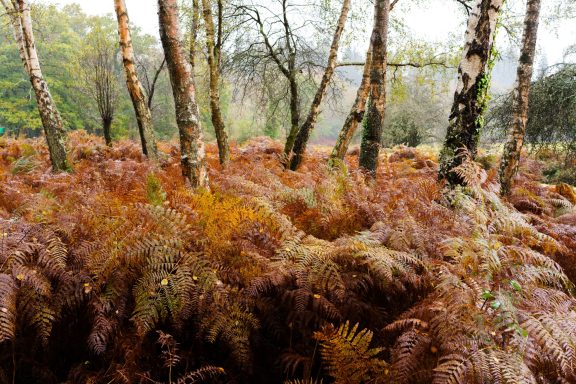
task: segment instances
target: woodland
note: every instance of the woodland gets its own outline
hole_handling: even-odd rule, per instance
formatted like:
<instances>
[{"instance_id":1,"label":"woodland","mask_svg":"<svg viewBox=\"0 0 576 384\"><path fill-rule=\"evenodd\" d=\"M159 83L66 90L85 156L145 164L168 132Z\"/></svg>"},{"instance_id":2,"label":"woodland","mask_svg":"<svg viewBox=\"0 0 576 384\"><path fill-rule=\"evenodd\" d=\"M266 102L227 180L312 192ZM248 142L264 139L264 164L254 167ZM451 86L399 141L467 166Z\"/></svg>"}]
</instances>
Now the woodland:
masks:
<instances>
[{"instance_id":1,"label":"woodland","mask_svg":"<svg viewBox=\"0 0 576 384\"><path fill-rule=\"evenodd\" d=\"M153 0L158 36L129 21L131 12L144 13L146 1L106 0L103 15L91 15L79 4L54 4L45 0L0 0L0 384L49 383L150 383L423 384L576 383L576 36L558 33L555 39L564 43L562 57L548 65L543 31L574 24L576 3L559 0L436 0L425 13L426 0L308 0ZM460 28L441 41L424 40L410 29L427 12L439 12Z\"/></svg>"}]
</instances>

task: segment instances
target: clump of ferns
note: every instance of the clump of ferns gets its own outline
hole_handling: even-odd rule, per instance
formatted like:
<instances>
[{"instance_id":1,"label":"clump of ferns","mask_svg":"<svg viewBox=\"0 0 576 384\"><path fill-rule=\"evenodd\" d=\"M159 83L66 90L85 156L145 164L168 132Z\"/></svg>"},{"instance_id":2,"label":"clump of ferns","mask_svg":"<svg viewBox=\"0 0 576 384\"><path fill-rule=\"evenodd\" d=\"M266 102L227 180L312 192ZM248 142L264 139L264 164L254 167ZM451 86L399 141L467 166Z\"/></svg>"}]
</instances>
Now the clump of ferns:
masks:
<instances>
[{"instance_id":1,"label":"clump of ferns","mask_svg":"<svg viewBox=\"0 0 576 384\"><path fill-rule=\"evenodd\" d=\"M547 256L564 251L563 246L528 223L523 215L508 208L489 187L486 191L482 174L472 163L466 171L460 175L469 183L468 189L456 191L451 201L457 212L468 220L474 230L471 238L459 237L444 242L442 252L448 263L437 270L438 279L435 291L424 301L407 312L402 318L386 327L387 332L401 333L392 352L392 367L398 382L536 382L537 377L560 377L568 381L572 380L573 372L567 368L567 361L573 364L574 320L560 321L566 317L573 318L571 311L559 304L569 302L568 308L573 307L573 300L570 295L571 283L557 264ZM542 304L545 296L555 297L553 308ZM555 350L549 354L537 352L551 344ZM562 343L551 340L562 336ZM541 323L541 318L547 318L546 326Z\"/></svg>"},{"instance_id":2,"label":"clump of ferns","mask_svg":"<svg viewBox=\"0 0 576 384\"><path fill-rule=\"evenodd\" d=\"M93 259L101 259L110 266L104 269L89 265L95 280L93 286L87 287L91 292L94 322L89 344L93 351L100 354L105 351L120 325L129 315L141 340L152 331L158 329L173 329L178 335L186 334L185 329L191 326L198 330L198 335L204 342L218 344L229 349L230 353L239 366L249 366L251 350L249 340L252 330L257 328L257 323L248 311L249 305L232 298L234 288L219 279L226 273L219 261L208 254L204 243L196 241L184 241L190 233L200 236L202 231L194 231L182 215L168 208L153 206L140 206L139 211L143 219L141 226L129 227L129 221L119 226L97 251L92 243L83 250L89 255L93 251Z\"/></svg>"},{"instance_id":3,"label":"clump of ferns","mask_svg":"<svg viewBox=\"0 0 576 384\"><path fill-rule=\"evenodd\" d=\"M313 332L330 323L340 324L344 319L368 320L373 328L382 328L391 314L385 310L397 311L416 299L418 291L423 290L426 279L425 265L421 258L412 254L387 248L372 233L362 233L356 236L341 239L333 243L307 236L286 241L272 261L271 272L255 280L247 292L257 298L255 304L257 313L261 319L264 330L278 340L279 344L287 347L281 363L295 372L294 359L298 359L300 365L306 362L305 356L311 356L314 346L307 342L313 338ZM403 296L403 304L394 308L400 297Z\"/></svg>"},{"instance_id":4,"label":"clump of ferns","mask_svg":"<svg viewBox=\"0 0 576 384\"><path fill-rule=\"evenodd\" d=\"M66 246L56 233L38 226L12 225L6 221L2 220L2 228L8 232L1 232L0 251L0 341L13 340L18 332L22 332L27 325L32 326L42 343L46 344L51 333L53 323L60 315L62 308L76 304L82 299L73 294L74 288L78 285L78 281L70 271L67 263L68 251Z\"/></svg>"},{"instance_id":5,"label":"clump of ferns","mask_svg":"<svg viewBox=\"0 0 576 384\"><path fill-rule=\"evenodd\" d=\"M0 366L12 369L12 380L16 380L13 372L24 365L40 377L49 377L53 374L42 362L46 352L59 345L60 341L51 337L55 329L66 329L72 333L78 331L67 325L69 314L77 311L85 299L81 291L82 282L81 277L73 273L69 264L68 248L57 232L40 225L30 225L18 220L0 220Z\"/></svg>"},{"instance_id":6,"label":"clump of ferns","mask_svg":"<svg viewBox=\"0 0 576 384\"><path fill-rule=\"evenodd\" d=\"M189 244L188 239L194 235L186 217L168 208L146 205L135 205L132 209L124 208L125 216L103 216L92 229L98 230L99 237L83 242L73 254L73 262L78 270L87 275L83 290L89 297L89 306L93 319L93 327L88 342L90 349L97 354L103 354L118 328L132 312L142 311L144 315L134 317L138 330L146 329L147 319L146 314L158 320L160 315L154 312L155 308L163 316L168 314L155 307L163 305L173 309L175 295L182 300L183 291L172 292L170 287L159 293L150 289L148 294L153 298L157 295L164 300L163 304L157 304L151 299L147 308L144 296L132 295L132 290L136 293L141 292L147 284L159 284L172 273L179 284L178 288L184 290L188 289L193 279L191 273L206 267L188 250ZM198 272L197 278L204 276Z\"/></svg>"},{"instance_id":7,"label":"clump of ferns","mask_svg":"<svg viewBox=\"0 0 576 384\"><path fill-rule=\"evenodd\" d=\"M574 349L576 342L576 317L572 310L576 301L570 296L571 284L560 268L552 259L525 246L502 243L498 236L484 236L478 234L472 239L457 238L445 242L443 252L448 262L437 270L438 279L434 293L387 327L387 332L400 333L392 354L392 369L399 383L436 382L537 382L536 377L561 377L567 381L573 380ZM545 297L554 298L550 304L544 304Z\"/></svg>"}]
</instances>

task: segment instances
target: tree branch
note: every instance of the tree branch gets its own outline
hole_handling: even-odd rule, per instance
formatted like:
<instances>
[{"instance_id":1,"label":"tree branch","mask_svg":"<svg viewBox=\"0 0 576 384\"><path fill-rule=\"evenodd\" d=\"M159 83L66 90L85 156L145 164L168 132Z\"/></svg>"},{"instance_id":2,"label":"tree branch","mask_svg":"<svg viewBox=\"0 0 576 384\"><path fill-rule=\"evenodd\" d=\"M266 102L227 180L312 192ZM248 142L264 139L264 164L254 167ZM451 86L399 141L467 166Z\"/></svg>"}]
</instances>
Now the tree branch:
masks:
<instances>
[{"instance_id":1,"label":"tree branch","mask_svg":"<svg viewBox=\"0 0 576 384\"><path fill-rule=\"evenodd\" d=\"M456 68L449 65L444 62L437 62L417 63L411 62L399 63L395 63L389 62L386 66L393 67L408 67L421 68L429 66L440 66L446 68ZM363 66L366 64L363 62L343 62L341 63L337 63L335 67L358 66Z\"/></svg>"}]
</instances>

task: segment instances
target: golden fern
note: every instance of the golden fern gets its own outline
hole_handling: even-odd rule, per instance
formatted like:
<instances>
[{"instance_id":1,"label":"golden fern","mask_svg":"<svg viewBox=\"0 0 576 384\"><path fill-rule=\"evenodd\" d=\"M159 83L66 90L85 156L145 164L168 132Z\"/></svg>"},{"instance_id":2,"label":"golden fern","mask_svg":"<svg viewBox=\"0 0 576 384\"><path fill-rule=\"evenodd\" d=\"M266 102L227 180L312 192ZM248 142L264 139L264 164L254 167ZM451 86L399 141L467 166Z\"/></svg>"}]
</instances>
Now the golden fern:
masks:
<instances>
[{"instance_id":1,"label":"golden fern","mask_svg":"<svg viewBox=\"0 0 576 384\"><path fill-rule=\"evenodd\" d=\"M358 323L351 327L348 321L336 329L328 327L321 331L315 333L315 338L321 342L321 353L323 365L329 375L338 383L384 382L388 381L389 368L387 363L378 356L383 352L382 348L371 348L370 346L374 333L366 329L359 329Z\"/></svg>"}]
</instances>

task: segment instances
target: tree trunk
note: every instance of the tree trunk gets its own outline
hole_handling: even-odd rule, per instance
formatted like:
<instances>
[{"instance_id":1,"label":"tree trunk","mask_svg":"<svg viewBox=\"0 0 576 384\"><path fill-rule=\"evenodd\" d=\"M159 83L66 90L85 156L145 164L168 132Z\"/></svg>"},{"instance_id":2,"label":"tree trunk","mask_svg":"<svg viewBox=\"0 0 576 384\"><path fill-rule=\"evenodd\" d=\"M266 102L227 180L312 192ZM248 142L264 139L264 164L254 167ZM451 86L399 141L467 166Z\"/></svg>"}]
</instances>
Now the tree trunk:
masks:
<instances>
[{"instance_id":1,"label":"tree trunk","mask_svg":"<svg viewBox=\"0 0 576 384\"><path fill-rule=\"evenodd\" d=\"M195 66L196 50L197 38L199 26L200 17L199 16L199 0L192 0L192 19L190 27L190 32L189 55L189 61L191 65L191 72L194 77L195 74Z\"/></svg>"},{"instance_id":2,"label":"tree trunk","mask_svg":"<svg viewBox=\"0 0 576 384\"><path fill-rule=\"evenodd\" d=\"M208 186L208 177L206 165L204 142L203 143L198 107L195 96L195 88L189 63L185 56L180 40L177 0L158 0L160 33L161 40L165 54L172 87L175 104L175 110L180 139L181 161L183 176L189 180L193 188Z\"/></svg>"},{"instance_id":3,"label":"tree trunk","mask_svg":"<svg viewBox=\"0 0 576 384\"><path fill-rule=\"evenodd\" d=\"M207 56L210 75L210 90L209 90L211 114L211 120L215 131L219 152L219 162L224 167L229 160L229 147L227 135L225 128L225 124L222 115L220 105L220 95L219 91L220 79L220 51L221 47L216 42L214 24L210 1L208 0L202 0L203 14L206 32ZM221 7L219 7L219 14L221 13ZM221 32L221 26L217 29ZM220 24L222 18L219 16ZM217 41L220 41L220 36Z\"/></svg>"},{"instance_id":4,"label":"tree trunk","mask_svg":"<svg viewBox=\"0 0 576 384\"><path fill-rule=\"evenodd\" d=\"M111 128L113 119L110 117L104 117L102 120L103 133L105 140L106 145L110 147L112 146Z\"/></svg>"},{"instance_id":5,"label":"tree trunk","mask_svg":"<svg viewBox=\"0 0 576 384\"><path fill-rule=\"evenodd\" d=\"M524 139L528 116L529 94L533 68L539 20L540 6L540 0L528 0L526 10L521 52L517 69L517 78L512 101L512 120L507 141L505 145L500 166L500 175L501 191L502 195L507 195L510 191L513 178L517 171Z\"/></svg>"},{"instance_id":6,"label":"tree trunk","mask_svg":"<svg viewBox=\"0 0 576 384\"><path fill-rule=\"evenodd\" d=\"M288 0L282 0L282 12L283 18L282 22L284 29L284 33L286 48L289 53L288 58L288 69L282 71L289 80L290 98L291 128L285 144L284 152L289 160L300 125L300 99L297 81L296 58L296 46L291 43L294 39L288 18ZM289 166L288 162L285 166ZM266 44L270 47L269 43Z\"/></svg>"},{"instance_id":7,"label":"tree trunk","mask_svg":"<svg viewBox=\"0 0 576 384\"><path fill-rule=\"evenodd\" d=\"M120 45L122 55L127 87L132 101L137 120L143 153L155 163L158 159L158 155L154 133L151 113L147 103L143 88L138 78L135 64L135 60L129 27L129 20L125 0L114 0L115 9L118 23L118 29Z\"/></svg>"},{"instance_id":8,"label":"tree trunk","mask_svg":"<svg viewBox=\"0 0 576 384\"><path fill-rule=\"evenodd\" d=\"M300 128L293 147L293 155L290 164L290 169L295 171L299 167L306 149L306 146L309 140L311 131L314 129L317 117L319 113L320 105L325 94L326 90L335 70L336 62L340 39L345 25L350 7L350 0L343 0L341 12L336 27L330 49L327 65L320 84L311 105L307 118Z\"/></svg>"},{"instance_id":9,"label":"tree trunk","mask_svg":"<svg viewBox=\"0 0 576 384\"><path fill-rule=\"evenodd\" d=\"M389 0L375 0L375 5L374 26L371 38L372 54L372 58L370 72L370 94L371 102L368 109L366 124L362 138L359 162L360 167L370 176L375 177L378 165L378 160L385 114L386 90L386 77L387 43L390 2Z\"/></svg>"},{"instance_id":10,"label":"tree trunk","mask_svg":"<svg viewBox=\"0 0 576 384\"><path fill-rule=\"evenodd\" d=\"M10 7L6 1L2 0L3 5L10 17L15 38L24 67L35 93L38 109L46 138L53 171L69 170L64 142L65 134L61 117L49 91L48 85L43 76L35 45L30 10L30 5L28 0L23 0L11 1L14 7Z\"/></svg>"},{"instance_id":11,"label":"tree trunk","mask_svg":"<svg viewBox=\"0 0 576 384\"><path fill-rule=\"evenodd\" d=\"M358 89L355 101L343 125L329 159L329 166L334 167L338 161L342 161L346 154L351 140L357 128L358 124L362 121L364 114L370 88L370 72L372 57L372 49L370 46L367 52L361 83Z\"/></svg>"},{"instance_id":12,"label":"tree trunk","mask_svg":"<svg viewBox=\"0 0 576 384\"><path fill-rule=\"evenodd\" d=\"M296 78L295 70L290 70L289 84L290 96L290 104L291 126L290 130L285 143L284 153L289 157L292 150L299 130L300 118L300 104L298 86Z\"/></svg>"},{"instance_id":13,"label":"tree trunk","mask_svg":"<svg viewBox=\"0 0 576 384\"><path fill-rule=\"evenodd\" d=\"M479 136L483 123L483 115L487 102L487 95L490 82L490 73L493 62L493 42L496 29L498 16L504 0L478 0L470 13L462 57L458 70L459 76L450 117L450 122L447 132L445 143L440 155L440 163L439 180L445 180L451 186L464 184L464 180L454 171L463 161L466 156L476 157Z\"/></svg>"}]
</instances>

